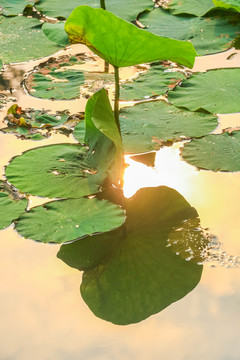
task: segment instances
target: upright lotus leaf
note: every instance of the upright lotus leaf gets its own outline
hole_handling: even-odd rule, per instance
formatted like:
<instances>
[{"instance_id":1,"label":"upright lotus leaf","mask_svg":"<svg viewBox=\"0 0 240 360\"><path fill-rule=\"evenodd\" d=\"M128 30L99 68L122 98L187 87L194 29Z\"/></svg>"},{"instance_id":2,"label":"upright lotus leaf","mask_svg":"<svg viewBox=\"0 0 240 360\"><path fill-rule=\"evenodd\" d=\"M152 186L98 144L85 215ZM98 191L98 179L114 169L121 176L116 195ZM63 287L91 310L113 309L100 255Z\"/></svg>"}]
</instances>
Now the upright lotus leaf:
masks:
<instances>
[{"instance_id":1,"label":"upright lotus leaf","mask_svg":"<svg viewBox=\"0 0 240 360\"><path fill-rule=\"evenodd\" d=\"M240 12L240 5L239 0L220 0L222 1L216 0L212 0L215 6L224 8L225 9L235 10L239 12Z\"/></svg>"},{"instance_id":2,"label":"upright lotus leaf","mask_svg":"<svg viewBox=\"0 0 240 360\"><path fill-rule=\"evenodd\" d=\"M219 13L211 17L191 17L187 15L183 16L175 16L160 8L157 8L152 11L141 15L139 20L147 29L149 31L160 36L170 37L174 39L191 41L199 55L204 55L224 51L232 46L231 42L239 35L239 21L238 14Z\"/></svg>"},{"instance_id":3,"label":"upright lotus leaf","mask_svg":"<svg viewBox=\"0 0 240 360\"><path fill-rule=\"evenodd\" d=\"M22 191L30 194L54 198L77 198L97 192L100 186L109 174L109 171L116 170L115 166L116 154L118 158L120 152L119 133L114 127L115 122L105 90L103 89L95 94L93 99L90 98L86 107L86 132L87 146L72 144L62 144L46 146L27 151L20 156L15 157L6 168L6 175L9 182ZM114 124L110 123L114 120Z\"/></svg>"},{"instance_id":4,"label":"upright lotus leaf","mask_svg":"<svg viewBox=\"0 0 240 360\"><path fill-rule=\"evenodd\" d=\"M27 5L34 5L37 0L1 0L0 7L0 14L2 14L6 16L10 16L22 14L24 10Z\"/></svg>"},{"instance_id":5,"label":"upright lotus leaf","mask_svg":"<svg viewBox=\"0 0 240 360\"><path fill-rule=\"evenodd\" d=\"M73 99L79 97L80 93L80 85L84 84L85 79L83 71L73 70L67 70L61 71L51 70L49 74L45 75L38 73L33 73L33 76L31 90L31 94L36 97L47 99L52 99L61 100L68 99L66 100Z\"/></svg>"},{"instance_id":6,"label":"upright lotus leaf","mask_svg":"<svg viewBox=\"0 0 240 360\"><path fill-rule=\"evenodd\" d=\"M214 134L208 135L200 139L195 139L190 142L186 144L182 150L182 155L184 160L197 167L201 169L205 169L215 171L226 171L233 172L240 171L240 131L235 131L231 133L226 132L222 134Z\"/></svg>"},{"instance_id":7,"label":"upright lotus leaf","mask_svg":"<svg viewBox=\"0 0 240 360\"><path fill-rule=\"evenodd\" d=\"M163 38L150 33L142 29L138 28L134 25L123 20L111 13L102 9L94 9L88 6L78 6L72 13L67 20L65 26L65 30L69 37L70 43L84 43L93 51L109 63L116 67L122 67L134 65L141 63L150 62L161 59L175 61L187 66L192 67L194 63L196 53L192 45L188 42L183 42L171 39Z\"/></svg>"},{"instance_id":8,"label":"upright lotus leaf","mask_svg":"<svg viewBox=\"0 0 240 360\"><path fill-rule=\"evenodd\" d=\"M67 18L76 7L80 5L88 5L94 8L100 8L100 0L69 0L68 2L64 2L57 0L39 0L36 5L37 9L43 12L43 14L48 16L55 17ZM107 10L122 18L129 21L133 21L137 18L138 14L146 9L153 9L154 3L150 0L106 0L106 6Z\"/></svg>"},{"instance_id":9,"label":"upright lotus leaf","mask_svg":"<svg viewBox=\"0 0 240 360\"><path fill-rule=\"evenodd\" d=\"M68 37L64 29L65 23L63 22L59 22L55 23L44 23L42 27L42 29L44 33L48 38L49 40L53 41L59 45L64 46L64 47L70 44Z\"/></svg>"},{"instance_id":10,"label":"upright lotus leaf","mask_svg":"<svg viewBox=\"0 0 240 360\"><path fill-rule=\"evenodd\" d=\"M180 14L189 14L198 16L202 16L206 14L208 11L214 7L213 1L211 0L200 0L202 1L194 0L170 0L167 4L170 10L171 14L177 15Z\"/></svg>"},{"instance_id":11,"label":"upright lotus leaf","mask_svg":"<svg viewBox=\"0 0 240 360\"><path fill-rule=\"evenodd\" d=\"M55 44L51 41L46 38L41 29L41 23L37 20L32 18L28 18L23 16L12 17L8 17L0 16L1 42L1 57L4 63L23 62L23 61L32 60L47 56L52 54L56 52L62 48ZM37 46L33 46L33 44L37 44Z\"/></svg>"},{"instance_id":12,"label":"upright lotus leaf","mask_svg":"<svg viewBox=\"0 0 240 360\"><path fill-rule=\"evenodd\" d=\"M207 134L215 129L218 123L216 116L200 112L194 113L180 109L170 105L163 101L156 101L139 104L132 107L122 109L120 113L120 122L124 148L124 152L129 153L136 153L157 150L168 140L177 141L187 138L196 137L200 137Z\"/></svg>"},{"instance_id":13,"label":"upright lotus leaf","mask_svg":"<svg viewBox=\"0 0 240 360\"><path fill-rule=\"evenodd\" d=\"M170 248L166 247L168 236L174 226L183 220L196 217L197 213L187 202L183 197L174 190L166 187L148 188L139 190L132 198L126 200L126 211L127 219L124 225L118 230L108 233L85 238L73 244L63 245L58 253L58 257L70 265L82 270L85 270L81 287L81 293L84 300L96 316L116 324L124 325L141 321L151 315L159 312L174 302L180 299L193 290L200 280L202 271L202 266L184 260L172 252Z\"/></svg>"},{"instance_id":14,"label":"upright lotus leaf","mask_svg":"<svg viewBox=\"0 0 240 360\"><path fill-rule=\"evenodd\" d=\"M99 200L95 198L92 199L84 198L79 199L70 199L50 202L42 206L38 206L23 214L19 218L16 222L16 230L24 237L39 241L46 243L50 242L57 243L62 243L74 240L81 237L97 233L109 231L122 225L126 219L123 211L120 207L105 200Z\"/></svg>"},{"instance_id":15,"label":"upright lotus leaf","mask_svg":"<svg viewBox=\"0 0 240 360\"><path fill-rule=\"evenodd\" d=\"M176 106L186 108L192 111L196 111L200 109L206 110L212 113L232 113L240 111L239 92L240 94L240 69L218 69L192 75L189 79L183 81L181 85L172 92L168 94L168 100Z\"/></svg>"},{"instance_id":16,"label":"upright lotus leaf","mask_svg":"<svg viewBox=\"0 0 240 360\"><path fill-rule=\"evenodd\" d=\"M152 65L148 71L142 74L140 74L138 78L132 82L128 82L121 86L120 99L123 100L140 100L145 98L154 96L159 95L164 95L168 90L172 90L181 80L185 78L184 74L168 67L161 65L152 64Z\"/></svg>"},{"instance_id":17,"label":"upright lotus leaf","mask_svg":"<svg viewBox=\"0 0 240 360\"><path fill-rule=\"evenodd\" d=\"M4 182L0 180L0 229L2 229L10 225L14 219L18 218L21 213L26 209L28 202L26 198L25 197L21 197L8 185Z\"/></svg>"}]
</instances>

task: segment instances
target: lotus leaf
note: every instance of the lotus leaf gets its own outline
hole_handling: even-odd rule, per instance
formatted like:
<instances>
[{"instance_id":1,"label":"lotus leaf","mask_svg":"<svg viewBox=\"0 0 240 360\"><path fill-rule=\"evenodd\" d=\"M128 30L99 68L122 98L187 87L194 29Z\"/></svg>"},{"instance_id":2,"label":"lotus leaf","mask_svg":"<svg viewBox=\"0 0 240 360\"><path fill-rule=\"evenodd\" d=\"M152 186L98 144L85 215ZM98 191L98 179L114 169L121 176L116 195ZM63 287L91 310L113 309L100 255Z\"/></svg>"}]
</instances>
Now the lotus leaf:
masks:
<instances>
[{"instance_id":1,"label":"lotus leaf","mask_svg":"<svg viewBox=\"0 0 240 360\"><path fill-rule=\"evenodd\" d=\"M67 20L65 26L65 30L69 37L70 43L84 43L93 51L109 63L117 67L124 67L157 60L168 60L175 61L187 66L192 67L194 63L196 53L193 47L189 42L185 42L159 37L135 26L119 18L113 14L103 9L94 9L88 6L78 6L72 13Z\"/></svg>"},{"instance_id":2,"label":"lotus leaf","mask_svg":"<svg viewBox=\"0 0 240 360\"><path fill-rule=\"evenodd\" d=\"M34 5L37 0L1 0L0 7L0 14L4 14L5 16L9 16L18 15L23 13L23 11L27 5Z\"/></svg>"},{"instance_id":3,"label":"lotus leaf","mask_svg":"<svg viewBox=\"0 0 240 360\"><path fill-rule=\"evenodd\" d=\"M34 73L32 82L31 91L33 96L48 99L55 99L59 100L64 99L71 99L79 97L80 93L80 85L84 84L84 74L82 71L72 70L59 71L55 70L51 70L49 74L45 75L38 73Z\"/></svg>"},{"instance_id":4,"label":"lotus leaf","mask_svg":"<svg viewBox=\"0 0 240 360\"><path fill-rule=\"evenodd\" d=\"M100 0L70 0L66 3L67 2L60 2L57 0L40 0L36 5L37 9L42 11L44 14L52 17L56 17L67 18L70 14L77 6L82 5L88 5L94 8L100 8ZM146 9L152 9L154 5L151 0L121 0L121 2L118 0L106 0L106 7L109 11L122 18L129 21L133 21L137 18L138 14Z\"/></svg>"},{"instance_id":5,"label":"lotus leaf","mask_svg":"<svg viewBox=\"0 0 240 360\"><path fill-rule=\"evenodd\" d=\"M240 171L240 131L235 131L231 133L226 132L222 134L211 134L204 137L200 139L194 139L190 142L186 144L182 150L182 155L184 159L191 164L201 169L216 171L226 171L233 172Z\"/></svg>"},{"instance_id":6,"label":"lotus leaf","mask_svg":"<svg viewBox=\"0 0 240 360\"><path fill-rule=\"evenodd\" d=\"M183 81L181 85L168 95L168 100L176 106L186 108L192 111L195 111L201 109L214 113L232 113L240 111L239 93L240 91L240 69L218 69L192 75L189 79Z\"/></svg>"},{"instance_id":7,"label":"lotus leaf","mask_svg":"<svg viewBox=\"0 0 240 360\"><path fill-rule=\"evenodd\" d=\"M174 190L166 187L148 188L139 190L132 198L126 200L126 209L127 219L125 223L120 229L108 233L85 238L69 245L63 245L57 256L71 266L84 270L83 279L81 286L81 293L84 300L95 315L108 321L122 325L139 322L151 315L159 312L174 302L180 299L193 290L200 280L203 267L184 260L166 247L168 236L173 226L177 225L180 221L196 217L197 213L186 201L183 197Z\"/></svg>"},{"instance_id":8,"label":"lotus leaf","mask_svg":"<svg viewBox=\"0 0 240 360\"><path fill-rule=\"evenodd\" d=\"M122 135L123 139L124 151L128 153L133 153L144 152L158 149L168 140L178 141L184 138L196 137L200 137L214 130L217 125L217 117L209 114L199 112L197 113L181 110L162 101L158 101L156 102L149 102L122 109L120 115L120 122Z\"/></svg>"},{"instance_id":9,"label":"lotus leaf","mask_svg":"<svg viewBox=\"0 0 240 360\"><path fill-rule=\"evenodd\" d=\"M10 133L14 134L19 138L23 139L40 140L46 139L49 135L50 134L41 134L40 132L33 128L24 127L16 126L9 126L9 127L1 129L1 132L6 133Z\"/></svg>"},{"instance_id":10,"label":"lotus leaf","mask_svg":"<svg viewBox=\"0 0 240 360\"><path fill-rule=\"evenodd\" d=\"M240 5L239 0L220 0L222 1L217 0L213 0L213 4L214 2L215 6L220 7L227 9L231 9L232 11L232 9L237 11L240 12Z\"/></svg>"},{"instance_id":11,"label":"lotus leaf","mask_svg":"<svg viewBox=\"0 0 240 360\"><path fill-rule=\"evenodd\" d=\"M22 62L24 61L31 60L47 56L52 54L56 52L62 48L60 47L49 40L45 37L41 29L41 23L37 20L32 18L28 18L23 16L12 17L8 17L0 16L0 24L1 46L1 57L4 63ZM33 44L37 44L37 46L33 46Z\"/></svg>"},{"instance_id":12,"label":"lotus leaf","mask_svg":"<svg viewBox=\"0 0 240 360\"><path fill-rule=\"evenodd\" d=\"M211 0L200 0L202 1L194 0L170 0L169 4L168 2L168 6L169 8L171 13L175 15L180 14L190 14L198 16L202 16L206 14L208 11L214 7L213 1Z\"/></svg>"},{"instance_id":13,"label":"lotus leaf","mask_svg":"<svg viewBox=\"0 0 240 360\"><path fill-rule=\"evenodd\" d=\"M139 75L139 77L131 83L129 82L125 84L121 87L120 99L125 100L137 100L158 95L164 95L168 90L172 90L181 80L185 78L184 74L180 72L174 70L174 68L169 68L165 66L161 65L155 65L153 64L147 72Z\"/></svg>"},{"instance_id":14,"label":"lotus leaf","mask_svg":"<svg viewBox=\"0 0 240 360\"><path fill-rule=\"evenodd\" d=\"M14 219L18 218L20 214L24 211L27 206L28 202L27 199L19 196L16 191L15 191L8 185L2 181L0 181L0 229L2 229L10 225Z\"/></svg>"},{"instance_id":15,"label":"lotus leaf","mask_svg":"<svg viewBox=\"0 0 240 360\"><path fill-rule=\"evenodd\" d=\"M41 206L36 207L25 213L20 216L16 223L16 229L23 237L47 243L49 242L60 243L71 241L84 236L96 233L109 231L122 225L125 220L125 216L123 211L120 207L105 200L101 200L84 198L72 199L49 202Z\"/></svg>"},{"instance_id":16,"label":"lotus leaf","mask_svg":"<svg viewBox=\"0 0 240 360\"><path fill-rule=\"evenodd\" d=\"M155 34L180 40L186 40L191 41L199 55L209 54L223 51L231 47L231 42L239 35L239 23L238 14L221 14L217 14L212 17L201 17L179 16L175 16L160 8L157 8L149 13L145 13L141 15L140 20L143 25L147 26L147 30Z\"/></svg>"},{"instance_id":17,"label":"lotus leaf","mask_svg":"<svg viewBox=\"0 0 240 360\"><path fill-rule=\"evenodd\" d=\"M44 33L48 38L49 40L53 41L59 45L64 46L66 46L70 44L68 37L64 29L65 23L63 22L60 22L56 23L44 23L42 27L42 29Z\"/></svg>"}]
</instances>

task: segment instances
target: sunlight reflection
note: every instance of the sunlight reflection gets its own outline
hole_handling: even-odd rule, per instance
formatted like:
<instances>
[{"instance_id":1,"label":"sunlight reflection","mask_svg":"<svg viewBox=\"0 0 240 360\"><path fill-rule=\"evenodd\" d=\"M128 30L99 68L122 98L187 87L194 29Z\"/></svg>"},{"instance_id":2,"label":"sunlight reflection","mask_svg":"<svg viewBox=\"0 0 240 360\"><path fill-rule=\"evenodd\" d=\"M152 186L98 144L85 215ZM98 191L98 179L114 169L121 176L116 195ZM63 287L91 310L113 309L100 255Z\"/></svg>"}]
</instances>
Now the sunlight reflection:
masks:
<instances>
[{"instance_id":1,"label":"sunlight reflection","mask_svg":"<svg viewBox=\"0 0 240 360\"><path fill-rule=\"evenodd\" d=\"M129 165L125 171L124 178L124 196L128 198L132 196L138 189L145 187L154 187L164 185L175 189L185 197L189 199L193 190L194 180L198 175L199 173L196 169L180 159L180 144L175 144L174 146L162 148L156 154L155 166L152 168L131 159L130 155L125 155L125 162Z\"/></svg>"}]
</instances>

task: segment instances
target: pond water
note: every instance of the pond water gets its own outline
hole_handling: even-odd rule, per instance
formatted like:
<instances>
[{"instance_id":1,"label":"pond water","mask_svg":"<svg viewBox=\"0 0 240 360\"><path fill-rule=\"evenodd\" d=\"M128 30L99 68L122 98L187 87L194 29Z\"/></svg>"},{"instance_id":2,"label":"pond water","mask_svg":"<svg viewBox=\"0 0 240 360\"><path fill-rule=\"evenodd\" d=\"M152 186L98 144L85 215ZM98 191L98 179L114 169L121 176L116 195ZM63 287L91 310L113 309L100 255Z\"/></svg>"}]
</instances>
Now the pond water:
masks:
<instances>
[{"instance_id":1,"label":"pond water","mask_svg":"<svg viewBox=\"0 0 240 360\"><path fill-rule=\"evenodd\" d=\"M201 226L217 237L217 247L212 249L205 261L201 280L197 287L181 300L172 304L161 312L139 323L126 326L118 326L100 319L92 313L84 302L79 292L81 272L69 267L56 257L60 245L47 245L24 239L11 226L1 232L1 247L0 258L1 278L0 339L1 337L0 358L5 360L24 360L33 358L37 360L57 359L61 360L72 359L102 360L119 359L156 360L160 359L177 360L207 359L216 360L238 360L240 356L240 240L239 220L240 202L240 173L217 173L196 169L180 159L179 150L182 144L178 143L171 147L166 147L157 152L154 168L150 168L126 156L126 162L130 164L125 173L124 186L125 196L129 197L141 187L166 185L175 189L197 210L201 221ZM68 101L54 101L37 99L25 94L20 84L23 74L31 69L41 61L31 63L14 65L9 73L13 90L12 96L18 98L18 105L24 107L46 108L50 110L64 110L68 107L72 113L83 111L86 100ZM41 146L54 143L76 142L72 136L67 136L57 134L39 143L28 140L17 140L14 135L0 133L1 155L1 178L4 179L4 167L11 158L34 146ZM240 67L240 51L230 50L221 54L202 57L197 59L194 71L204 71L209 68ZM240 126L240 114L219 115L220 124L215 132L220 132L221 128ZM47 199L31 197L30 207L43 203ZM132 68L129 73L121 74L123 78L132 77L136 70ZM1 114L1 122L7 112L5 107ZM230 54L235 54L228 60Z\"/></svg>"}]
</instances>

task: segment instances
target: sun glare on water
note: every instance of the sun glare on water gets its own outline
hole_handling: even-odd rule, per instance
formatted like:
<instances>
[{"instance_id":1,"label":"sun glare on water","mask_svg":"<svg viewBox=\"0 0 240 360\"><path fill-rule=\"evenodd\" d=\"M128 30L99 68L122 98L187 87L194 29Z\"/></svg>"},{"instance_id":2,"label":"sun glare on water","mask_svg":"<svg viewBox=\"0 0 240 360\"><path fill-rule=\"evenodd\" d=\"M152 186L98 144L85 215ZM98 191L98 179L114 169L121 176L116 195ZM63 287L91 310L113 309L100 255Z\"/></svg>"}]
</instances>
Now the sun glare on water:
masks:
<instances>
[{"instance_id":1,"label":"sun glare on water","mask_svg":"<svg viewBox=\"0 0 240 360\"><path fill-rule=\"evenodd\" d=\"M179 146L177 143L175 146L163 148L157 152L154 167L149 167L139 162L133 160L130 155L125 155L125 161L128 166L125 171L124 178L124 184L123 188L124 192L124 196L128 198L134 195L134 193L141 188L148 187L167 186L176 190L186 198L190 197L193 190L194 179L198 176L198 171L194 168L180 159L180 153Z\"/></svg>"}]
</instances>

